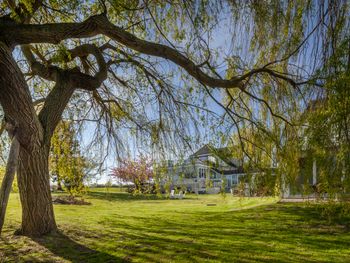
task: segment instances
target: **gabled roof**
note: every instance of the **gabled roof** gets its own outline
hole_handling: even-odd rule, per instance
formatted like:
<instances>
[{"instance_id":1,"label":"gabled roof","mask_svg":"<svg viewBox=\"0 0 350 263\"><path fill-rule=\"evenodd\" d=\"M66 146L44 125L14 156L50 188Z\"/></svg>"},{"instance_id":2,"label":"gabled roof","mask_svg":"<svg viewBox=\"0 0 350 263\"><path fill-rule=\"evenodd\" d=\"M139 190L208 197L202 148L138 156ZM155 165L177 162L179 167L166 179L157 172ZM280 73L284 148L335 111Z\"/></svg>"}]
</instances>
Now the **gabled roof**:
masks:
<instances>
[{"instance_id":1,"label":"gabled roof","mask_svg":"<svg viewBox=\"0 0 350 263\"><path fill-rule=\"evenodd\" d=\"M216 148L208 144L206 144L198 150L193 154L189 157L192 158L197 157L203 155L208 155L212 154L218 157L228 165L233 167L238 168L238 166L234 161L231 155L231 153L232 149L228 147L220 148Z\"/></svg>"},{"instance_id":2,"label":"gabled roof","mask_svg":"<svg viewBox=\"0 0 350 263\"><path fill-rule=\"evenodd\" d=\"M205 145L198 150L193 154L189 157L193 157L203 155L209 154L213 152L213 149L211 148L214 148L209 145L207 144Z\"/></svg>"},{"instance_id":3,"label":"gabled roof","mask_svg":"<svg viewBox=\"0 0 350 263\"><path fill-rule=\"evenodd\" d=\"M238 168L238 165L233 161L235 161L233 157L232 156L232 151L233 149L229 147L226 147L222 148L216 148L214 152L216 155L217 156L223 160L223 161L229 165L233 166Z\"/></svg>"}]
</instances>

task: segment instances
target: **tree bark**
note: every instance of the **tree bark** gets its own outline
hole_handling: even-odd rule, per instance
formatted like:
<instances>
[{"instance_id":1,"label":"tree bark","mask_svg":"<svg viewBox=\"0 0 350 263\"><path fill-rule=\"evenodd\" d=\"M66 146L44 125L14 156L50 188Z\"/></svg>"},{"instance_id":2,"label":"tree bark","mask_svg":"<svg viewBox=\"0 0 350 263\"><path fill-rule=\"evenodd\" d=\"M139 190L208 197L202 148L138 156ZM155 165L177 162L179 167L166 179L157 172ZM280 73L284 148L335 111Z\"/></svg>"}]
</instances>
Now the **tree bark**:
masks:
<instances>
[{"instance_id":1,"label":"tree bark","mask_svg":"<svg viewBox=\"0 0 350 263\"><path fill-rule=\"evenodd\" d=\"M17 128L16 136L22 147L24 147L30 152L40 145L43 138L43 130L34 107L28 86L21 71L13 57L10 48L0 41L0 103L5 114L6 122Z\"/></svg>"},{"instance_id":2,"label":"tree bark","mask_svg":"<svg viewBox=\"0 0 350 263\"><path fill-rule=\"evenodd\" d=\"M45 146L34 152L28 152L22 148L20 149L18 169L17 175L18 179L18 184L20 192L20 196L22 207L22 223L20 231L20 234L32 236L38 236L49 233L56 230L57 228L55 221L51 195L50 188L50 180L48 166L49 146Z\"/></svg>"},{"instance_id":3,"label":"tree bark","mask_svg":"<svg viewBox=\"0 0 350 263\"><path fill-rule=\"evenodd\" d=\"M5 215L11 189L14 178L16 172L18 161L19 151L20 145L16 137L15 136L12 140L9 156L6 167L6 171L1 185L0 194L0 234L1 234L4 223Z\"/></svg>"},{"instance_id":4,"label":"tree bark","mask_svg":"<svg viewBox=\"0 0 350 263\"><path fill-rule=\"evenodd\" d=\"M6 121L16 128L16 137L20 144L18 165L17 170L17 176L22 208L22 225L19 232L26 235L33 236L41 235L55 230L56 226L51 198L49 179L48 165L49 143L44 143L44 130L35 111L29 89L22 73L12 56L11 51L6 44L0 42L0 103L4 111Z\"/></svg>"}]
</instances>

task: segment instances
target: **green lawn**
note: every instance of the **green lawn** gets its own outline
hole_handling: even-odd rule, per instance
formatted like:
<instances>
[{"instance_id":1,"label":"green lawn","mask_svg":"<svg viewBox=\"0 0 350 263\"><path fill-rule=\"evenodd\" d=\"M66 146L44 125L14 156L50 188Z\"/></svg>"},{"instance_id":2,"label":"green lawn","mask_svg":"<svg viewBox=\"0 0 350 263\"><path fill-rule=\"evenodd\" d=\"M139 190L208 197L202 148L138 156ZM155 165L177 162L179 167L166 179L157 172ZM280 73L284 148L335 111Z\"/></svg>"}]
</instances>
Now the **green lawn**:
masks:
<instances>
[{"instance_id":1,"label":"green lawn","mask_svg":"<svg viewBox=\"0 0 350 263\"><path fill-rule=\"evenodd\" d=\"M103 189L91 193L84 198L93 204L86 206L55 205L56 218L60 229L60 233L34 239L20 236L13 236L14 231L20 222L20 210L19 195L12 194L3 236L0 240L0 262L350 262L350 229L349 217L342 218L339 222L330 224L320 216L315 207L302 204L278 204L274 198L235 198L231 196L211 195L187 196L185 200L170 200L153 197L136 197L114 191L106 194Z\"/></svg>"}]
</instances>

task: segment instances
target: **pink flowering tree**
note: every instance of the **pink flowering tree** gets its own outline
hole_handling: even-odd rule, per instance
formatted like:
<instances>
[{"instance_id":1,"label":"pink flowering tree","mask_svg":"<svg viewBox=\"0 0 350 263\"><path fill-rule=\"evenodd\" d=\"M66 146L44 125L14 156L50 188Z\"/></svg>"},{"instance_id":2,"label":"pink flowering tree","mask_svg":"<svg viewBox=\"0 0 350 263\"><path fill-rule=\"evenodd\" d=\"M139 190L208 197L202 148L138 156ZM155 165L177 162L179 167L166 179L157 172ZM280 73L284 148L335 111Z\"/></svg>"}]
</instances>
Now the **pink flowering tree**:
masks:
<instances>
[{"instance_id":1,"label":"pink flowering tree","mask_svg":"<svg viewBox=\"0 0 350 263\"><path fill-rule=\"evenodd\" d=\"M152 167L153 165L153 161L145 156L141 156L140 158L136 160L126 159L121 161L118 167L112 169L112 176L113 176L126 183L132 182L134 185L134 193L146 193L149 189L145 186L149 185L150 180L153 178L153 171Z\"/></svg>"}]
</instances>

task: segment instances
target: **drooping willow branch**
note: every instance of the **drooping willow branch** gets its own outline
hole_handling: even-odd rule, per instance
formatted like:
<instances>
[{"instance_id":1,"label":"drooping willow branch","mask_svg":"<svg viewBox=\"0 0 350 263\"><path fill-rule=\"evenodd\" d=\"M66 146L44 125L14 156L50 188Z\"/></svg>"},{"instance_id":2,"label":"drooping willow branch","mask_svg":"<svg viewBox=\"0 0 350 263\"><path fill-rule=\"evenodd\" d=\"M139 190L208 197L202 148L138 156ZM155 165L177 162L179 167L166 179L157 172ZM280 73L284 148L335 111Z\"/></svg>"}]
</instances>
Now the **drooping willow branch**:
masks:
<instances>
[{"instance_id":1,"label":"drooping willow branch","mask_svg":"<svg viewBox=\"0 0 350 263\"><path fill-rule=\"evenodd\" d=\"M264 67L252 70L240 76L235 76L229 79L223 79L211 76L206 73L197 65L191 60L177 50L171 47L165 45L143 40L128 32L120 27L116 26L109 21L105 14L92 16L83 22L79 23L62 23L34 25L19 25L14 22L6 25L6 27L0 26L0 40L13 47L17 45L35 43L50 43L57 44L62 40L74 38L87 38L102 34L127 47L147 55L155 56L164 58L173 62L186 70L189 74L200 82L210 87L231 88L237 88L244 89L244 81L249 77L255 74L266 73L288 82L293 86L299 85L297 82L285 75L276 72L270 68Z\"/></svg>"}]
</instances>

